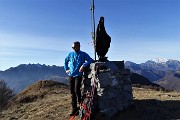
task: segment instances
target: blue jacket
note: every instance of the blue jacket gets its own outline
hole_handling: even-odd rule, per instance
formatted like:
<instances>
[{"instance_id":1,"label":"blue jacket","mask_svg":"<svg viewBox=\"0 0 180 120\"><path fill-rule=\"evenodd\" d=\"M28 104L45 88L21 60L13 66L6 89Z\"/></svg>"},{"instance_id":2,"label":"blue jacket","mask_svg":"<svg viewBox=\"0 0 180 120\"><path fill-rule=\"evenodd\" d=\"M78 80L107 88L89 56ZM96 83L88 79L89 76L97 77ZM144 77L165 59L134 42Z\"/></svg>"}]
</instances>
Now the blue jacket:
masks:
<instances>
[{"instance_id":1,"label":"blue jacket","mask_svg":"<svg viewBox=\"0 0 180 120\"><path fill-rule=\"evenodd\" d=\"M79 72L80 67L83 65L85 66L83 67L87 67L91 62L92 64L93 60L88 54L84 52L79 50L78 52L73 52L69 53L67 57L65 59L64 67L65 71L68 70L70 70L70 73L67 75L72 76L82 76L83 74L83 72ZM70 66L71 67L68 67L68 63Z\"/></svg>"}]
</instances>

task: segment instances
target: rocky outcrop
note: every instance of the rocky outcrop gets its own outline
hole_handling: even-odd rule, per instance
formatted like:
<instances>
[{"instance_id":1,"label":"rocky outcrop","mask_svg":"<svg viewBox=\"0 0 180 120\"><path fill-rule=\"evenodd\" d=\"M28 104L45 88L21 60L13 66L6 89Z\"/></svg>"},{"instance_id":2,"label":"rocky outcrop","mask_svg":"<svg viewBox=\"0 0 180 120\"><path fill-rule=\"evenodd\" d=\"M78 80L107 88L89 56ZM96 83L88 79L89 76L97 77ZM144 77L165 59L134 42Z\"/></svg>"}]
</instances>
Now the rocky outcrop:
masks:
<instances>
[{"instance_id":1,"label":"rocky outcrop","mask_svg":"<svg viewBox=\"0 0 180 120\"><path fill-rule=\"evenodd\" d=\"M94 98L93 105L97 107L94 107L103 115L109 117L111 117L118 113L118 112L123 110L127 108L131 103L133 99L132 91L132 87L130 77L130 72L128 69L124 69L124 68L123 64L122 67L118 67L117 64L122 64L122 62L121 61L117 62L110 61L108 62L100 62L92 63L90 66L90 72L88 75L88 79L85 79L84 84L85 93L86 92L92 90L91 88L95 87ZM91 84L91 86L88 85L88 82L92 83Z\"/></svg>"}]
</instances>

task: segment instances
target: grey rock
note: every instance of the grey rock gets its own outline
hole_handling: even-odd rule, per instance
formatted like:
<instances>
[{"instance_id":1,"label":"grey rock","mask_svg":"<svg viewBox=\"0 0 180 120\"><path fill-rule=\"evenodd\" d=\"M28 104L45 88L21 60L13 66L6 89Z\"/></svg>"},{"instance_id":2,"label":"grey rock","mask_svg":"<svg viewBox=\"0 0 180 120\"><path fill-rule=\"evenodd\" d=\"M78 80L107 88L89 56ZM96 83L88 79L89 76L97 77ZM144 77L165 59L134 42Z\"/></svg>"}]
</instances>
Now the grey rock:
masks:
<instances>
[{"instance_id":1,"label":"grey rock","mask_svg":"<svg viewBox=\"0 0 180 120\"><path fill-rule=\"evenodd\" d=\"M89 80L89 84L88 82L84 84L84 89L90 91L90 88L95 87L96 87L96 97L97 97L96 101L93 102L98 103L97 105L99 112L108 117L111 117L118 113L118 112L123 110L132 103L133 98L132 91L132 83L130 79L130 70L126 69L124 69L123 65L124 63L120 61L121 62L115 61L117 62L108 61L110 62L96 62L91 64L90 67L90 71L91 71L88 76ZM120 67L116 65L120 64Z\"/></svg>"}]
</instances>

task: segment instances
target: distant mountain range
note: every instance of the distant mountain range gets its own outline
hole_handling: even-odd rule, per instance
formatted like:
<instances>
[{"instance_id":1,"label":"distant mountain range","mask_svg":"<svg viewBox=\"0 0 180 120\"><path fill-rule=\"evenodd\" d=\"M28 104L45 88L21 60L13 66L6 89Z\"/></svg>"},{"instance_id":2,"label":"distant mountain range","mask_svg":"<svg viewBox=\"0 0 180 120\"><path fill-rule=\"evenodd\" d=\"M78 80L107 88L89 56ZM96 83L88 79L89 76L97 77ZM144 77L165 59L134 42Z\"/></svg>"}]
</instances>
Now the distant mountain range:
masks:
<instances>
[{"instance_id":1,"label":"distant mountain range","mask_svg":"<svg viewBox=\"0 0 180 120\"><path fill-rule=\"evenodd\" d=\"M165 60L158 61L150 60L144 63L138 64L128 61L125 62L125 67L129 69L132 73L131 78L133 84L149 85L156 86L158 86L155 84L158 84L166 88L179 91L180 85L180 62L176 60ZM58 81L62 83L68 84L68 77L64 70L63 66L54 66L56 65L50 66L38 64L22 64L16 67L12 67L4 71L0 71L0 80L4 80L9 86L10 87L14 89L16 93L19 92L31 84L39 80L54 80Z\"/></svg>"},{"instance_id":2,"label":"distant mountain range","mask_svg":"<svg viewBox=\"0 0 180 120\"><path fill-rule=\"evenodd\" d=\"M60 82L68 84L67 83L69 82L65 79L67 79L67 74L65 72L63 67L52 65L54 66L47 66L43 64L44 65L38 64L22 64L16 67L12 67L4 71L0 71L0 80L4 80L9 86L10 88L15 89L15 91L16 93L22 90L31 84L39 80L56 80Z\"/></svg>"},{"instance_id":3,"label":"distant mountain range","mask_svg":"<svg viewBox=\"0 0 180 120\"><path fill-rule=\"evenodd\" d=\"M156 60L150 60L144 63L138 64L128 61L125 62L126 69L127 68L131 70L131 72L136 73L145 77L150 80L150 81L160 85L168 89L173 90L180 91L180 73L179 75L180 67L180 62L177 60L171 60L160 59Z\"/></svg>"}]
</instances>

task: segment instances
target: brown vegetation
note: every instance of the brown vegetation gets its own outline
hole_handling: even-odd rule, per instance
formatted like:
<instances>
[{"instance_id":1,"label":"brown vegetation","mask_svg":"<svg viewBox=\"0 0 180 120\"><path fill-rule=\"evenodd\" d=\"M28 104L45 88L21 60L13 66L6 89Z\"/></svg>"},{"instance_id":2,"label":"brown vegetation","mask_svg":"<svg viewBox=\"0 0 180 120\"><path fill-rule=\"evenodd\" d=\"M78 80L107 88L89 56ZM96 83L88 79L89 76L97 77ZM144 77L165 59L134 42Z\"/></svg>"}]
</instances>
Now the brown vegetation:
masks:
<instances>
[{"instance_id":1,"label":"brown vegetation","mask_svg":"<svg viewBox=\"0 0 180 120\"><path fill-rule=\"evenodd\" d=\"M1 80L0 81L0 112L2 110L11 98L12 96L13 98L14 92L14 91L8 87L5 81Z\"/></svg>"}]
</instances>

